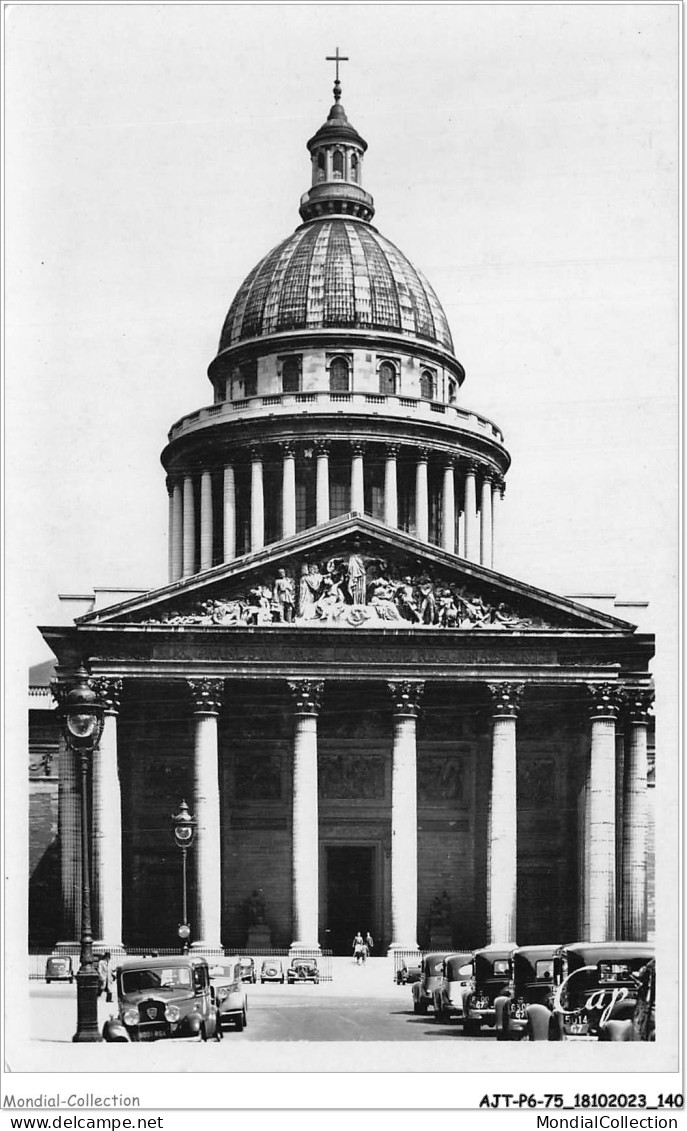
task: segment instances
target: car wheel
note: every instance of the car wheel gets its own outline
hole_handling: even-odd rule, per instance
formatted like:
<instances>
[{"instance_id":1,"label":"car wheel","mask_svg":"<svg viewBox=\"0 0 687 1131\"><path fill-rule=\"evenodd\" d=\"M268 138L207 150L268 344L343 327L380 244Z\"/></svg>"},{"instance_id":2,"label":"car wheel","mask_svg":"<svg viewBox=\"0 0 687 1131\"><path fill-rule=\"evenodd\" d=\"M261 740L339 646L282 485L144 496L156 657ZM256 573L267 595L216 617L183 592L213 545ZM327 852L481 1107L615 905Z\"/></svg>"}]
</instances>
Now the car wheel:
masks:
<instances>
[{"instance_id":1,"label":"car wheel","mask_svg":"<svg viewBox=\"0 0 687 1131\"><path fill-rule=\"evenodd\" d=\"M216 1018L215 1035L215 1040L219 1042L223 1039L223 1032L220 1015L218 1014Z\"/></svg>"},{"instance_id":2,"label":"car wheel","mask_svg":"<svg viewBox=\"0 0 687 1131\"><path fill-rule=\"evenodd\" d=\"M47 985L51 984L51 979L46 978L46 983ZM71 983L71 978L70 981Z\"/></svg>"},{"instance_id":3,"label":"car wheel","mask_svg":"<svg viewBox=\"0 0 687 1131\"><path fill-rule=\"evenodd\" d=\"M280 984L284 985L284 977L282 976L280 980Z\"/></svg>"},{"instance_id":4,"label":"car wheel","mask_svg":"<svg viewBox=\"0 0 687 1131\"><path fill-rule=\"evenodd\" d=\"M205 1022L203 1022L200 1029L199 1038L202 1042L207 1042L207 1031L206 1027Z\"/></svg>"},{"instance_id":5,"label":"car wheel","mask_svg":"<svg viewBox=\"0 0 687 1131\"><path fill-rule=\"evenodd\" d=\"M245 1023L245 1014L241 1014L236 1017L235 1023L235 1027L238 1032L240 1032L244 1029Z\"/></svg>"},{"instance_id":6,"label":"car wheel","mask_svg":"<svg viewBox=\"0 0 687 1131\"><path fill-rule=\"evenodd\" d=\"M72 975L69 979L69 983L70 985L73 984L74 979Z\"/></svg>"},{"instance_id":7,"label":"car wheel","mask_svg":"<svg viewBox=\"0 0 687 1131\"><path fill-rule=\"evenodd\" d=\"M265 985L265 979L263 978L261 978L261 984Z\"/></svg>"},{"instance_id":8,"label":"car wheel","mask_svg":"<svg viewBox=\"0 0 687 1131\"><path fill-rule=\"evenodd\" d=\"M426 1015L428 1011L428 1003L424 1002L420 1002L418 1006L418 1012L421 1014Z\"/></svg>"},{"instance_id":9,"label":"car wheel","mask_svg":"<svg viewBox=\"0 0 687 1131\"><path fill-rule=\"evenodd\" d=\"M418 1002L415 998L413 1001L413 1011L416 1015L420 1013L420 1007Z\"/></svg>"}]
</instances>

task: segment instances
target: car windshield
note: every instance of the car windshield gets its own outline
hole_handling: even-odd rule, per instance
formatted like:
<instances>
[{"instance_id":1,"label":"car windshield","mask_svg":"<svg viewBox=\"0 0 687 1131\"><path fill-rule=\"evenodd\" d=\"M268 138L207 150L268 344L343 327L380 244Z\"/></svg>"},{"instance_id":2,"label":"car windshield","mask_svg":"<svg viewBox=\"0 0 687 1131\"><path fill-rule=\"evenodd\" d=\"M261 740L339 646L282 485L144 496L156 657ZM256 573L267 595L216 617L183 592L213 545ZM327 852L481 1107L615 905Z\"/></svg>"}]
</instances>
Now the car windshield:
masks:
<instances>
[{"instance_id":1,"label":"car windshield","mask_svg":"<svg viewBox=\"0 0 687 1131\"><path fill-rule=\"evenodd\" d=\"M235 968L233 965L216 965L211 968L210 972L210 976L213 980L214 978L233 979L236 975ZM236 971L239 971L237 966Z\"/></svg>"},{"instance_id":2,"label":"car windshield","mask_svg":"<svg viewBox=\"0 0 687 1131\"><path fill-rule=\"evenodd\" d=\"M171 968L139 969L132 969L122 972L121 980L122 990L124 994L150 989L191 988L191 970L187 967L169 967Z\"/></svg>"}]
</instances>

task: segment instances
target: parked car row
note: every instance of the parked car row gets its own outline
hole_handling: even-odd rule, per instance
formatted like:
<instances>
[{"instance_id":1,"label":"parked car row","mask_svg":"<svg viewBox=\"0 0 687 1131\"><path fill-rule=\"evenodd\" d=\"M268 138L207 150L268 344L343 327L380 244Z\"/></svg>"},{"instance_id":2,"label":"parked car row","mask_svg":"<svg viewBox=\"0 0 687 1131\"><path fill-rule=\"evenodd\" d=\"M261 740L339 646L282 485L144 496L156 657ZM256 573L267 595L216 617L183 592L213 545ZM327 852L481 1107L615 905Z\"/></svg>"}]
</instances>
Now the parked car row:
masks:
<instances>
[{"instance_id":1,"label":"parked car row","mask_svg":"<svg viewBox=\"0 0 687 1131\"><path fill-rule=\"evenodd\" d=\"M518 948L514 943L495 944L470 952L432 952L422 956L418 979L411 986L414 1013L424 1014L432 1007L437 1023L457 1023L466 1035L475 1035L485 1028L494 1030L497 1040L555 1040L582 1039L654 1041L655 1037L655 964L653 947L646 943L615 941L600 943L549 944Z\"/></svg>"},{"instance_id":2,"label":"parked car row","mask_svg":"<svg viewBox=\"0 0 687 1131\"><path fill-rule=\"evenodd\" d=\"M255 959L243 957L210 966L202 956L181 955L177 956L128 959L120 964L116 971L117 1014L104 1025L103 1036L109 1042L145 1041L169 1038L222 1039L225 1029L232 1028L241 1033L248 1023L248 999L243 985L256 983L258 976ZM260 982L319 983L320 972L316 960L293 958L285 973L282 961L277 958L265 958L260 969ZM58 965L57 960L49 960L45 981L61 978L71 979L71 964Z\"/></svg>"}]
</instances>

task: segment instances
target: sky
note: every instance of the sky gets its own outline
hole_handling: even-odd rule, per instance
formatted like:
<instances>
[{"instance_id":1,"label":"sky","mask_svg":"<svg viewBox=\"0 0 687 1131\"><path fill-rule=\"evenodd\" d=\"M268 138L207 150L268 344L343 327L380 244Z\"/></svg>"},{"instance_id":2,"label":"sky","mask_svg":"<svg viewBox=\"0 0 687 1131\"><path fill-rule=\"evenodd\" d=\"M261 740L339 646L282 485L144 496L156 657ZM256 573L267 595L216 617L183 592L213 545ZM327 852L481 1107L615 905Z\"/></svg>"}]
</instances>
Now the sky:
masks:
<instances>
[{"instance_id":1,"label":"sky","mask_svg":"<svg viewBox=\"0 0 687 1131\"><path fill-rule=\"evenodd\" d=\"M332 101L333 65L324 58L340 47L344 107L368 143L363 182L377 204L374 224L429 277L446 311L458 356L468 372L460 402L497 421L511 454L496 566L504 573L562 594L602 592L675 608L677 579L678 493L678 6L673 4L19 5L5 10L6 160L5 554L17 664L50 656L35 627L58 618L56 594L90 592L94 586L152 587L166 583L168 502L160 456L171 423L212 400L207 372L231 298L255 262L299 225L298 200L310 183L306 141L324 121Z\"/></svg>"}]
</instances>

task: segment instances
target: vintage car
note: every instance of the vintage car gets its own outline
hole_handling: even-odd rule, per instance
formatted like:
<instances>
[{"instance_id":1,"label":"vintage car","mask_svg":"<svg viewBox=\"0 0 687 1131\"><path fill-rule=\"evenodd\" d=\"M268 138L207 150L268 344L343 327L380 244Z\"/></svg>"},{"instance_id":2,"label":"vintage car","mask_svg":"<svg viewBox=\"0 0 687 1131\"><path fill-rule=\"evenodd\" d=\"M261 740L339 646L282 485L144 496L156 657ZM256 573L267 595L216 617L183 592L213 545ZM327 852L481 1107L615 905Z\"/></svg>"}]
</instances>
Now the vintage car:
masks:
<instances>
[{"instance_id":1,"label":"vintage car","mask_svg":"<svg viewBox=\"0 0 687 1131\"><path fill-rule=\"evenodd\" d=\"M319 985L320 977L320 972L316 960L312 959L298 958L294 958L291 962L287 970L286 976L288 985L312 982Z\"/></svg>"},{"instance_id":2,"label":"vintage car","mask_svg":"<svg viewBox=\"0 0 687 1131\"><path fill-rule=\"evenodd\" d=\"M71 985L74 980L74 973L72 956L66 955L52 955L47 958L45 969L45 980L48 985L53 981L68 981Z\"/></svg>"},{"instance_id":3,"label":"vintage car","mask_svg":"<svg viewBox=\"0 0 687 1131\"><path fill-rule=\"evenodd\" d=\"M482 1026L494 1027L496 1019L495 999L504 992L510 978L510 958L512 951L517 948L515 943L496 943L473 952L474 971L470 988L464 1000L463 1031L467 1036L479 1033Z\"/></svg>"},{"instance_id":4,"label":"vintage car","mask_svg":"<svg viewBox=\"0 0 687 1131\"><path fill-rule=\"evenodd\" d=\"M560 943L516 948L510 956L510 980L504 991L504 998L496 998L496 1040L517 1040L525 1036L528 1031L528 1007L533 1004L543 1004L551 1011L554 991L553 981L554 957L560 948Z\"/></svg>"},{"instance_id":5,"label":"vintage car","mask_svg":"<svg viewBox=\"0 0 687 1131\"><path fill-rule=\"evenodd\" d=\"M236 961L225 964L215 965L210 968L210 976L217 1006L221 1031L232 1025L239 1032L243 1030L247 1024L247 1015L248 1003L247 998L240 975L240 966Z\"/></svg>"},{"instance_id":6,"label":"vintage car","mask_svg":"<svg viewBox=\"0 0 687 1131\"><path fill-rule=\"evenodd\" d=\"M254 959L249 957L242 957L237 961L240 968L240 981L255 984L257 983L257 973Z\"/></svg>"},{"instance_id":7,"label":"vintage car","mask_svg":"<svg viewBox=\"0 0 687 1131\"><path fill-rule=\"evenodd\" d=\"M434 992L439 986L443 973L443 964L448 952L430 952L424 955L421 962L421 972L419 981L412 985L413 1012L417 1014L426 1014L430 1006L434 1005Z\"/></svg>"},{"instance_id":8,"label":"vintage car","mask_svg":"<svg viewBox=\"0 0 687 1131\"><path fill-rule=\"evenodd\" d=\"M261 968L260 977L261 984L268 982L277 982L284 985L285 979L283 964L281 960L277 958L264 958Z\"/></svg>"},{"instance_id":9,"label":"vintage car","mask_svg":"<svg viewBox=\"0 0 687 1131\"><path fill-rule=\"evenodd\" d=\"M472 952L458 952L449 955L444 959L441 980L433 995L433 1003L435 1020L440 1023L450 1023L454 1018L462 1020L464 997L470 988L473 971Z\"/></svg>"},{"instance_id":10,"label":"vintage car","mask_svg":"<svg viewBox=\"0 0 687 1131\"><path fill-rule=\"evenodd\" d=\"M656 962L653 958L632 977L636 984L635 992L621 1003L612 1007L609 1016L599 1023L599 1041L655 1041Z\"/></svg>"},{"instance_id":11,"label":"vintage car","mask_svg":"<svg viewBox=\"0 0 687 1131\"><path fill-rule=\"evenodd\" d=\"M421 959L418 957L417 963L404 958L396 972L396 983L399 985L413 984L419 981L421 977Z\"/></svg>"},{"instance_id":12,"label":"vintage car","mask_svg":"<svg viewBox=\"0 0 687 1131\"><path fill-rule=\"evenodd\" d=\"M154 1040L164 1038L197 1038L204 1041L210 1038L221 1039L222 1033L214 990L211 986L208 963L200 956L183 955L167 957L128 959L117 968L116 975L119 1026L106 1026L105 1039L122 1039L113 1035L116 1029L123 1026L130 1041Z\"/></svg>"},{"instance_id":13,"label":"vintage car","mask_svg":"<svg viewBox=\"0 0 687 1131\"><path fill-rule=\"evenodd\" d=\"M600 1029L611 1017L622 1018L623 1013L632 1014L636 1000L638 974L654 956L654 946L643 942L610 941L601 943L575 943L559 948L554 958L554 978L555 990L553 1008L558 1020L561 1039L580 1038L594 1039L599 1037Z\"/></svg>"}]
</instances>

